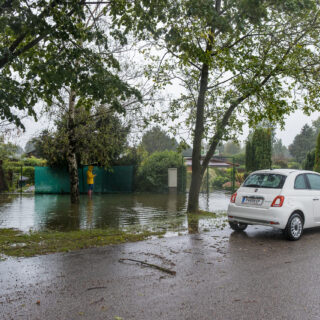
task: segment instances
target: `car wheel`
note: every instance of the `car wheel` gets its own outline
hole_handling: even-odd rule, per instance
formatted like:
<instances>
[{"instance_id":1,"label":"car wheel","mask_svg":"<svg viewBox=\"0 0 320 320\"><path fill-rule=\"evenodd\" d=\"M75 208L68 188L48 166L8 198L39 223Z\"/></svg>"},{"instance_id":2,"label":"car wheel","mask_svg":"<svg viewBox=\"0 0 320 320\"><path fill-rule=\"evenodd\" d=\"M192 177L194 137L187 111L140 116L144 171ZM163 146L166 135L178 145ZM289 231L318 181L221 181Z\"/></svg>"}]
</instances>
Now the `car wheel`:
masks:
<instances>
[{"instance_id":1,"label":"car wheel","mask_svg":"<svg viewBox=\"0 0 320 320\"><path fill-rule=\"evenodd\" d=\"M247 228L247 224L238 222L233 222L229 221L229 224L232 229L236 231L243 231Z\"/></svg>"},{"instance_id":2,"label":"car wheel","mask_svg":"<svg viewBox=\"0 0 320 320\"><path fill-rule=\"evenodd\" d=\"M303 231L303 220L300 214L296 213L295 213L291 215L289 219L286 227L284 231L287 238L292 241L299 240L302 235Z\"/></svg>"}]
</instances>

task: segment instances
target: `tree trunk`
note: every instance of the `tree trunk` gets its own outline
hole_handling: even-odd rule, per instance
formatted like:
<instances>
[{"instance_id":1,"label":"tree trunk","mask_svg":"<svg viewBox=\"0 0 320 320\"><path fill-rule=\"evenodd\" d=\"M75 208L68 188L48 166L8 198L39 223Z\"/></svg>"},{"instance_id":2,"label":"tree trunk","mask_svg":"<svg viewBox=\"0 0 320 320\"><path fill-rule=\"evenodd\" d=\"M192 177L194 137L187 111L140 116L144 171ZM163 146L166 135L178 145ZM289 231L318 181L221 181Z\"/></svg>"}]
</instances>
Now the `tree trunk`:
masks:
<instances>
[{"instance_id":1,"label":"tree trunk","mask_svg":"<svg viewBox=\"0 0 320 320\"><path fill-rule=\"evenodd\" d=\"M75 100L76 96L75 92L71 90L69 98L68 124L68 150L67 157L68 167L70 179L70 189L71 203L79 203L79 187L78 170L76 156L76 148L75 125Z\"/></svg>"},{"instance_id":2,"label":"tree trunk","mask_svg":"<svg viewBox=\"0 0 320 320\"><path fill-rule=\"evenodd\" d=\"M247 95L240 97L233 103L232 103L223 116L221 122L217 124L217 130L211 141L210 147L206 154L205 158L203 160L202 164L200 164L201 158L201 143L203 131L204 120L203 110L204 112L204 102L203 104L202 111L199 115L202 121L198 121L202 124L201 140L196 139L197 135L197 131L195 129L195 134L193 147L192 162L192 176L190 189L189 193L188 210L186 211L195 213L198 211L199 197L200 190L203 176L211 158L214 154L219 142L222 138L226 127L233 112L239 104L243 102L249 95L248 93ZM197 130L198 118L198 107L197 109L197 117L196 128ZM200 145L200 148L194 148L198 146L196 145ZM201 85L200 90L201 92ZM208 82L208 76L207 79Z\"/></svg>"},{"instance_id":3,"label":"tree trunk","mask_svg":"<svg viewBox=\"0 0 320 320\"><path fill-rule=\"evenodd\" d=\"M196 124L195 127L193 144L192 163L192 175L191 184L189 192L188 206L187 211L190 213L195 213L198 211L199 203L199 196L203 174L201 172L201 144L203 136L204 128L204 113L205 97L207 89L208 81L208 73L209 67L207 64L203 64L202 68L199 94L197 102Z\"/></svg>"},{"instance_id":4,"label":"tree trunk","mask_svg":"<svg viewBox=\"0 0 320 320\"><path fill-rule=\"evenodd\" d=\"M3 162L4 161L0 160L0 192L6 191L8 190L8 186L6 180L3 168Z\"/></svg>"}]
</instances>

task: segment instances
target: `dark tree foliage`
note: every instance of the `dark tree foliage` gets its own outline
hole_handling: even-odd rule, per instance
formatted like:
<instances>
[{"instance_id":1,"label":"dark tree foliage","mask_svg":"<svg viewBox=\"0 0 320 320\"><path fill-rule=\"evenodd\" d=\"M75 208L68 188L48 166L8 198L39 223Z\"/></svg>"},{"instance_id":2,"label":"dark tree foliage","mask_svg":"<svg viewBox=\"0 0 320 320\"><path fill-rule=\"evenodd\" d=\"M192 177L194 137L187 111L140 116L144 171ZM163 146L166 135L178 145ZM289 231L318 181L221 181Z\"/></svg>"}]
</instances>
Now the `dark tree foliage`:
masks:
<instances>
[{"instance_id":1,"label":"dark tree foliage","mask_svg":"<svg viewBox=\"0 0 320 320\"><path fill-rule=\"evenodd\" d=\"M271 132L269 129L259 128L254 131L251 141L247 141L246 150L247 154L246 155L246 170L251 171L263 169L267 169L271 168L272 161L271 158Z\"/></svg>"},{"instance_id":2,"label":"dark tree foliage","mask_svg":"<svg viewBox=\"0 0 320 320\"><path fill-rule=\"evenodd\" d=\"M306 157L302 164L302 168L305 170L313 170L313 169L315 165L315 149L307 153Z\"/></svg>"},{"instance_id":3,"label":"dark tree foliage","mask_svg":"<svg viewBox=\"0 0 320 320\"><path fill-rule=\"evenodd\" d=\"M178 148L178 144L175 138L172 138L163 131L162 131L160 127L154 127L143 135L141 144L149 154L153 153L157 151L161 151L170 150L174 151Z\"/></svg>"},{"instance_id":4,"label":"dark tree foliage","mask_svg":"<svg viewBox=\"0 0 320 320\"><path fill-rule=\"evenodd\" d=\"M313 170L317 172L320 172L320 133L319 133L317 138L317 142L315 151L314 160L314 165Z\"/></svg>"},{"instance_id":5,"label":"dark tree foliage","mask_svg":"<svg viewBox=\"0 0 320 320\"><path fill-rule=\"evenodd\" d=\"M304 160L308 152L309 152L314 148L316 143L315 138L315 134L313 128L307 124L305 125L304 125L299 134L295 136L293 143L289 146L289 150L292 156L300 163Z\"/></svg>"},{"instance_id":6,"label":"dark tree foliage","mask_svg":"<svg viewBox=\"0 0 320 320\"><path fill-rule=\"evenodd\" d=\"M91 164L108 167L112 165L117 161L127 145L127 136L130 130L129 126L125 126L118 117L111 113L101 111L97 111L97 116L89 115L87 110L78 110L76 118L77 124L75 129L76 143L76 156L78 165L87 165ZM67 161L68 143L66 118L64 115L57 123L57 128L55 132L43 131L39 137L35 139L35 143L36 149L47 162L49 166L56 167L67 167Z\"/></svg>"},{"instance_id":7,"label":"dark tree foliage","mask_svg":"<svg viewBox=\"0 0 320 320\"><path fill-rule=\"evenodd\" d=\"M253 171L253 159L254 155L252 143L250 139L248 139L246 143L246 148L245 163L246 171L248 172Z\"/></svg>"},{"instance_id":8,"label":"dark tree foliage","mask_svg":"<svg viewBox=\"0 0 320 320\"><path fill-rule=\"evenodd\" d=\"M137 91L131 88L116 75L120 65L113 55L109 47L109 40L104 30L98 23L98 18L94 17L94 27L88 25L87 20L96 10L98 5L102 13L112 17L120 7L121 1L115 0L108 2L102 2L100 6L95 2L90 3L83 0L71 0L67 1L55 0L14 0L14 1L0 1L0 105L0 117L24 128L17 110L24 110L36 118L34 107L39 100L44 100L49 106L59 95L61 88L70 87L84 100L90 101L95 100L103 104L107 103L117 109L123 109L120 101L132 95L139 95ZM120 41L125 42L123 35L118 27L111 35ZM97 49L104 51L100 54Z\"/></svg>"}]
</instances>

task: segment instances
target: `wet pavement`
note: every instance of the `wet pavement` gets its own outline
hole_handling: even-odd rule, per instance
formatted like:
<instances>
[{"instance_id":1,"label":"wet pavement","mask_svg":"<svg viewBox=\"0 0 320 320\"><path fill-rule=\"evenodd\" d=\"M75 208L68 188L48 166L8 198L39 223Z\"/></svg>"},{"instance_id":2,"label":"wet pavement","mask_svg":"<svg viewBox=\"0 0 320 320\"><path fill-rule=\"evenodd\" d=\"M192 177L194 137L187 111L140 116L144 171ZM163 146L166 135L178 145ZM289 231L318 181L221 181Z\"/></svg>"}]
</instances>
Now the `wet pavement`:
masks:
<instances>
[{"instance_id":1,"label":"wet pavement","mask_svg":"<svg viewBox=\"0 0 320 320\"><path fill-rule=\"evenodd\" d=\"M193 320L198 319L320 319L320 229L306 231L301 240L296 242L285 241L280 231L264 227L248 227L248 232L234 233L228 229L217 231L213 229L209 232L165 238L85 250L64 254L55 254L33 258L9 259L0 263L0 319L108 319L112 320L147 319ZM149 262L176 271L176 276L130 261L118 262L121 257Z\"/></svg>"}]
</instances>

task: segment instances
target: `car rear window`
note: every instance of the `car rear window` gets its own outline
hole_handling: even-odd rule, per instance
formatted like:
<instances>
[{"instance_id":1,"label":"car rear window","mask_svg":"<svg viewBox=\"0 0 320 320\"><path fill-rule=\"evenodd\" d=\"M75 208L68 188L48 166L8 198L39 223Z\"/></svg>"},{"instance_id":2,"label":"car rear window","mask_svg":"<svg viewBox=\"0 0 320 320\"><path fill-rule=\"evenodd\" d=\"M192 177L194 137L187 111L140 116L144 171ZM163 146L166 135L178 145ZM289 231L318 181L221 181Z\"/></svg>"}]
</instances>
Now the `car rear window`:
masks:
<instances>
[{"instance_id":1,"label":"car rear window","mask_svg":"<svg viewBox=\"0 0 320 320\"><path fill-rule=\"evenodd\" d=\"M308 187L305 180L304 175L305 174L301 174L297 176L295 180L294 188L297 189L308 189Z\"/></svg>"},{"instance_id":2,"label":"car rear window","mask_svg":"<svg viewBox=\"0 0 320 320\"><path fill-rule=\"evenodd\" d=\"M310 187L311 189L316 190L320 190L320 176L316 174L307 174L307 177L309 181Z\"/></svg>"},{"instance_id":3,"label":"car rear window","mask_svg":"<svg viewBox=\"0 0 320 320\"><path fill-rule=\"evenodd\" d=\"M286 179L286 176L278 174L266 174L258 173L256 174L251 174L245 181L243 185L245 187L268 188L282 188Z\"/></svg>"}]
</instances>

